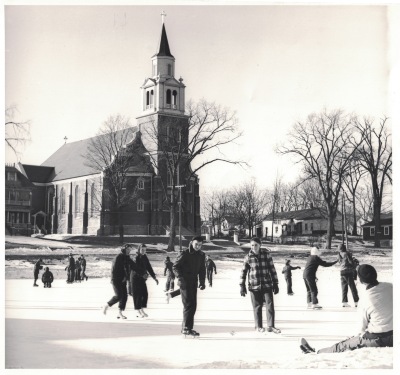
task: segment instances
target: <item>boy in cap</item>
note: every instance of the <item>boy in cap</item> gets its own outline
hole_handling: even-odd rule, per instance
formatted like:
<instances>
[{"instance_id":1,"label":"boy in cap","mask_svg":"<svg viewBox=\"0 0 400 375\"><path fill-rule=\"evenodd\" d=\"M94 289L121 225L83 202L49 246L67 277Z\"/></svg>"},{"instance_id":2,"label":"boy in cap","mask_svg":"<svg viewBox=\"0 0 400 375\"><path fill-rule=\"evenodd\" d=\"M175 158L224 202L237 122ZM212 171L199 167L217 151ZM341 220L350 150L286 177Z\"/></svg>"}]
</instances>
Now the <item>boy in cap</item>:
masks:
<instances>
[{"instance_id":1,"label":"boy in cap","mask_svg":"<svg viewBox=\"0 0 400 375\"><path fill-rule=\"evenodd\" d=\"M201 250L203 240L202 236L194 236L191 241L188 248L182 251L178 256L173 266L173 270L178 280L183 306L183 313L182 334L195 337L201 335L193 329L194 317L197 306L197 287L201 290L205 290L205 278L206 274L205 265L205 254Z\"/></svg>"},{"instance_id":2,"label":"boy in cap","mask_svg":"<svg viewBox=\"0 0 400 375\"><path fill-rule=\"evenodd\" d=\"M358 274L361 284L365 286L365 293L359 306L361 309L361 318L359 322L360 333L343 341L337 343L332 346L318 350L317 353L334 353L357 349L365 347L393 347L393 284L384 282L378 282L377 277L377 272L373 266L366 264L361 264L358 269ZM300 348L306 354L315 352L315 349L310 346L304 338L302 338Z\"/></svg>"},{"instance_id":3,"label":"boy in cap","mask_svg":"<svg viewBox=\"0 0 400 375\"><path fill-rule=\"evenodd\" d=\"M299 266L294 267L290 265L291 260L289 259L287 260L286 261L285 266L282 271L282 272L285 276L285 278L287 285L287 293L288 295L292 295L294 294L292 288L292 270L301 269L301 267Z\"/></svg>"},{"instance_id":4,"label":"boy in cap","mask_svg":"<svg viewBox=\"0 0 400 375\"><path fill-rule=\"evenodd\" d=\"M35 264L34 267L34 282L33 286L36 287L40 286L36 283L39 275L39 271L44 268L43 267L42 264L43 262L41 257Z\"/></svg>"},{"instance_id":5,"label":"boy in cap","mask_svg":"<svg viewBox=\"0 0 400 375\"><path fill-rule=\"evenodd\" d=\"M247 256L245 256L240 278L241 296L245 297L247 293L245 282L248 274L248 288L251 295L251 300L253 307L255 323L255 328L257 332L262 333L266 331L263 327L262 314L262 308L265 300L267 311L267 332L281 333L281 331L275 327L275 315L273 294L279 293L278 280L277 274L274 265L273 260L268 249L261 249L261 241L257 236L250 240L251 248Z\"/></svg>"}]
</instances>

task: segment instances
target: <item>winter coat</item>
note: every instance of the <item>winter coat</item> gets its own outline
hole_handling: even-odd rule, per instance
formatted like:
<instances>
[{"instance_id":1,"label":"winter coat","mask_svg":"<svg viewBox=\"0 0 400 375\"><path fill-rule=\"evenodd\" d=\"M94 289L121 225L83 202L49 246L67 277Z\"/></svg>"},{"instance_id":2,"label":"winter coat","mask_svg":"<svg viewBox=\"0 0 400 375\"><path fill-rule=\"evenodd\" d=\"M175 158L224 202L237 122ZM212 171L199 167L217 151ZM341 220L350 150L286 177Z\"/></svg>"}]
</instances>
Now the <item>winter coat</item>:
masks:
<instances>
[{"instance_id":1,"label":"winter coat","mask_svg":"<svg viewBox=\"0 0 400 375\"><path fill-rule=\"evenodd\" d=\"M146 254L138 254L136 257L136 263L138 267L144 270L145 270L145 276L148 272L153 279L156 279L156 276L153 270L149 260Z\"/></svg>"},{"instance_id":2,"label":"winter coat","mask_svg":"<svg viewBox=\"0 0 400 375\"><path fill-rule=\"evenodd\" d=\"M212 270L210 271L214 270L214 272L218 272L216 270L216 266L213 260L209 259L207 260L206 261L206 269L208 270Z\"/></svg>"},{"instance_id":3,"label":"winter coat","mask_svg":"<svg viewBox=\"0 0 400 375\"><path fill-rule=\"evenodd\" d=\"M130 258L129 257L128 261L129 279L132 284L136 278L143 278L146 273L146 269L140 266L137 262Z\"/></svg>"},{"instance_id":4,"label":"winter coat","mask_svg":"<svg viewBox=\"0 0 400 375\"><path fill-rule=\"evenodd\" d=\"M75 260L71 255L69 258L69 264L68 269L70 270L74 270L75 268Z\"/></svg>"},{"instance_id":5,"label":"winter coat","mask_svg":"<svg viewBox=\"0 0 400 375\"><path fill-rule=\"evenodd\" d=\"M178 280L182 279L186 282L192 284L198 281L200 285L205 285L206 270L205 265L205 255L203 251L199 250L196 251L190 243L189 248L182 251L178 256L173 266L173 270Z\"/></svg>"},{"instance_id":6,"label":"winter coat","mask_svg":"<svg viewBox=\"0 0 400 375\"><path fill-rule=\"evenodd\" d=\"M165 277L168 273L168 277L175 278L175 275L173 271L173 263L171 261L167 260L165 260L164 263L165 266L164 271L164 275Z\"/></svg>"},{"instance_id":7,"label":"winter coat","mask_svg":"<svg viewBox=\"0 0 400 375\"><path fill-rule=\"evenodd\" d=\"M81 266L84 270L86 267L86 259L85 258L81 258L80 264L81 262Z\"/></svg>"},{"instance_id":8,"label":"winter coat","mask_svg":"<svg viewBox=\"0 0 400 375\"><path fill-rule=\"evenodd\" d=\"M272 289L274 285L278 284L278 279L275 267L271 256L269 250L265 249L260 249L257 256L252 250L245 256L241 272L240 281L240 285L244 287L246 280L247 273L248 275L248 290L259 290Z\"/></svg>"},{"instance_id":9,"label":"winter coat","mask_svg":"<svg viewBox=\"0 0 400 375\"><path fill-rule=\"evenodd\" d=\"M352 274L355 269L357 265L358 261L355 260L350 252L345 251L341 251L338 255L338 262L340 265L340 271L341 275L345 275Z\"/></svg>"},{"instance_id":10,"label":"winter coat","mask_svg":"<svg viewBox=\"0 0 400 375\"><path fill-rule=\"evenodd\" d=\"M48 282L52 283L54 279L53 275L51 271L45 271L42 275L42 282L44 283L48 283Z\"/></svg>"},{"instance_id":11,"label":"winter coat","mask_svg":"<svg viewBox=\"0 0 400 375\"><path fill-rule=\"evenodd\" d=\"M44 268L43 267L41 264L42 263L41 261L37 261L34 266L34 274L37 275L38 275L40 270Z\"/></svg>"},{"instance_id":12,"label":"winter coat","mask_svg":"<svg viewBox=\"0 0 400 375\"><path fill-rule=\"evenodd\" d=\"M291 278L292 276L292 270L300 269L301 267L298 266L294 267L290 265L285 265L283 269L282 270L282 274L284 274L286 279Z\"/></svg>"},{"instance_id":13,"label":"winter coat","mask_svg":"<svg viewBox=\"0 0 400 375\"><path fill-rule=\"evenodd\" d=\"M315 280L316 276L316 273L319 266L328 267L329 267L337 263L337 260L332 262L327 262L323 260L317 255L310 255L307 260L303 273L303 277L304 279L308 279Z\"/></svg>"},{"instance_id":14,"label":"winter coat","mask_svg":"<svg viewBox=\"0 0 400 375\"><path fill-rule=\"evenodd\" d=\"M129 257L123 253L122 252L116 256L113 260L112 262L111 273L111 281L114 283L120 283L125 282L128 280L129 276L128 267L128 263Z\"/></svg>"}]
</instances>

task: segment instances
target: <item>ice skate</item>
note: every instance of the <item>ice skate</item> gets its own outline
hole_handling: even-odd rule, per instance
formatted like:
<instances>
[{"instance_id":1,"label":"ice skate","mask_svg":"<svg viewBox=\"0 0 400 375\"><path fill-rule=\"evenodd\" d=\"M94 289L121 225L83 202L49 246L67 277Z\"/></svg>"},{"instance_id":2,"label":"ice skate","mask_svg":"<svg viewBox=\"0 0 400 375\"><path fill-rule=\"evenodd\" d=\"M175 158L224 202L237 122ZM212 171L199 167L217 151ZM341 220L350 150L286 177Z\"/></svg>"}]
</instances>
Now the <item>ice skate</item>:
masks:
<instances>
[{"instance_id":1,"label":"ice skate","mask_svg":"<svg viewBox=\"0 0 400 375\"><path fill-rule=\"evenodd\" d=\"M317 310L322 309L322 306L321 306L317 304L313 304L312 307L313 310Z\"/></svg>"},{"instance_id":2,"label":"ice skate","mask_svg":"<svg viewBox=\"0 0 400 375\"><path fill-rule=\"evenodd\" d=\"M137 311L136 309L136 317L139 318L144 318L144 316L139 308Z\"/></svg>"},{"instance_id":3,"label":"ice skate","mask_svg":"<svg viewBox=\"0 0 400 375\"><path fill-rule=\"evenodd\" d=\"M200 334L194 330L192 329L188 329L186 328L182 330L182 334L184 337L185 339L188 335L188 337L196 338L200 336Z\"/></svg>"},{"instance_id":4,"label":"ice skate","mask_svg":"<svg viewBox=\"0 0 400 375\"><path fill-rule=\"evenodd\" d=\"M308 303L307 305L307 309L312 309L313 308L311 303Z\"/></svg>"},{"instance_id":5,"label":"ice skate","mask_svg":"<svg viewBox=\"0 0 400 375\"><path fill-rule=\"evenodd\" d=\"M270 326L272 327L268 327L267 330L267 332L272 332L276 334L282 333L281 332L281 330L277 328Z\"/></svg>"},{"instance_id":6,"label":"ice skate","mask_svg":"<svg viewBox=\"0 0 400 375\"><path fill-rule=\"evenodd\" d=\"M169 305L169 303L171 297L170 292L167 292L166 295L166 300Z\"/></svg>"},{"instance_id":7,"label":"ice skate","mask_svg":"<svg viewBox=\"0 0 400 375\"><path fill-rule=\"evenodd\" d=\"M307 341L303 338L302 337L300 344L300 348L303 352L304 354L315 353L315 349L310 346Z\"/></svg>"},{"instance_id":8,"label":"ice skate","mask_svg":"<svg viewBox=\"0 0 400 375\"><path fill-rule=\"evenodd\" d=\"M107 311L109 307L109 306L107 303L102 309L104 315L106 315Z\"/></svg>"},{"instance_id":9,"label":"ice skate","mask_svg":"<svg viewBox=\"0 0 400 375\"><path fill-rule=\"evenodd\" d=\"M346 302L347 303L343 303L342 306L342 307L346 308L350 308L352 306Z\"/></svg>"},{"instance_id":10,"label":"ice skate","mask_svg":"<svg viewBox=\"0 0 400 375\"><path fill-rule=\"evenodd\" d=\"M255 328L256 332L257 333L264 334L265 332L265 328L261 327L257 328Z\"/></svg>"},{"instance_id":11,"label":"ice skate","mask_svg":"<svg viewBox=\"0 0 400 375\"><path fill-rule=\"evenodd\" d=\"M355 302L355 308L359 307L358 306L358 302Z\"/></svg>"},{"instance_id":12,"label":"ice skate","mask_svg":"<svg viewBox=\"0 0 400 375\"><path fill-rule=\"evenodd\" d=\"M140 311L143 317L148 317L148 314L142 309L140 309Z\"/></svg>"},{"instance_id":13,"label":"ice skate","mask_svg":"<svg viewBox=\"0 0 400 375\"><path fill-rule=\"evenodd\" d=\"M123 315L122 310L119 310L119 312L117 318L120 319L127 319L127 317Z\"/></svg>"}]
</instances>

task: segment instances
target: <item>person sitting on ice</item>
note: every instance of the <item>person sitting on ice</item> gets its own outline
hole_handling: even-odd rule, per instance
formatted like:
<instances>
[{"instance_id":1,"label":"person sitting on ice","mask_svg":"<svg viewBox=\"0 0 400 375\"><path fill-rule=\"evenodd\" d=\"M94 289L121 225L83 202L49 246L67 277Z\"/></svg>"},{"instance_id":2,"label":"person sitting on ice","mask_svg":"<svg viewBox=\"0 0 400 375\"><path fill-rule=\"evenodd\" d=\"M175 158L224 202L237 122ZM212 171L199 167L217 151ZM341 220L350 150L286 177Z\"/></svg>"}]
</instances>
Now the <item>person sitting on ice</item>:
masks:
<instances>
[{"instance_id":1,"label":"person sitting on ice","mask_svg":"<svg viewBox=\"0 0 400 375\"><path fill-rule=\"evenodd\" d=\"M317 270L320 265L324 267L330 267L337 263L338 259L332 262L327 262L323 260L319 257L319 249L317 246L311 248L310 255L307 260L303 273L303 277L305 284L307 292L307 308L312 309L319 309L323 308L318 304L318 297L317 299L318 291L316 280L317 280L316 275Z\"/></svg>"},{"instance_id":2,"label":"person sitting on ice","mask_svg":"<svg viewBox=\"0 0 400 375\"><path fill-rule=\"evenodd\" d=\"M317 353L334 353L357 349L365 347L393 347L393 284L385 282L378 282L377 277L377 272L373 266L366 264L361 264L358 269L358 276L361 284L365 286L365 291L359 305L361 312L359 324L360 333L354 336L333 345L329 347L318 350ZM310 346L306 340L302 337L300 348L306 354L315 352L315 349Z\"/></svg>"},{"instance_id":3,"label":"person sitting on ice","mask_svg":"<svg viewBox=\"0 0 400 375\"><path fill-rule=\"evenodd\" d=\"M42 281L44 285L44 288L51 288L51 285L54 280L54 278L52 272L49 271L49 267L47 267L46 266L45 271L42 275Z\"/></svg>"}]
</instances>

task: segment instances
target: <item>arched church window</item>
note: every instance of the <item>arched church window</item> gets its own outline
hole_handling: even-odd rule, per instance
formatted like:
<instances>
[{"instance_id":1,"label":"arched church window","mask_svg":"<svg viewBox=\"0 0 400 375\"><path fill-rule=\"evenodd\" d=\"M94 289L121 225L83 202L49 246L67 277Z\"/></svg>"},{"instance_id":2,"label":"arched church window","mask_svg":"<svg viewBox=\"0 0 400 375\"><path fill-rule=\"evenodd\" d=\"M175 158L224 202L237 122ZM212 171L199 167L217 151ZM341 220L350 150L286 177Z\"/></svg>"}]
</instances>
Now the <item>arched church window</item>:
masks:
<instances>
[{"instance_id":1,"label":"arched church window","mask_svg":"<svg viewBox=\"0 0 400 375\"><path fill-rule=\"evenodd\" d=\"M79 190L79 186L76 186L75 189L75 214L79 213L80 211L80 201Z\"/></svg>"},{"instance_id":2,"label":"arched church window","mask_svg":"<svg viewBox=\"0 0 400 375\"><path fill-rule=\"evenodd\" d=\"M170 107L171 103L171 91L169 88L166 93L166 102L167 106L169 105Z\"/></svg>"},{"instance_id":3,"label":"arched church window","mask_svg":"<svg viewBox=\"0 0 400 375\"><path fill-rule=\"evenodd\" d=\"M143 190L144 188L144 179L142 178L141 177L138 181L138 189Z\"/></svg>"},{"instance_id":4,"label":"arched church window","mask_svg":"<svg viewBox=\"0 0 400 375\"><path fill-rule=\"evenodd\" d=\"M175 89L172 94L173 98L173 102L172 103L174 108L176 108L177 104L177 92Z\"/></svg>"},{"instance_id":5,"label":"arched church window","mask_svg":"<svg viewBox=\"0 0 400 375\"><path fill-rule=\"evenodd\" d=\"M60 212L61 214L65 214L65 191L63 187L60 192Z\"/></svg>"},{"instance_id":6,"label":"arched church window","mask_svg":"<svg viewBox=\"0 0 400 375\"><path fill-rule=\"evenodd\" d=\"M150 104L150 94L148 90L146 93L146 108L148 108Z\"/></svg>"},{"instance_id":7,"label":"arched church window","mask_svg":"<svg viewBox=\"0 0 400 375\"><path fill-rule=\"evenodd\" d=\"M144 203L143 199L138 199L137 204L137 211L144 211Z\"/></svg>"},{"instance_id":8,"label":"arched church window","mask_svg":"<svg viewBox=\"0 0 400 375\"><path fill-rule=\"evenodd\" d=\"M172 74L172 68L171 64L168 64L168 75L171 76Z\"/></svg>"}]
</instances>

